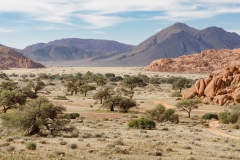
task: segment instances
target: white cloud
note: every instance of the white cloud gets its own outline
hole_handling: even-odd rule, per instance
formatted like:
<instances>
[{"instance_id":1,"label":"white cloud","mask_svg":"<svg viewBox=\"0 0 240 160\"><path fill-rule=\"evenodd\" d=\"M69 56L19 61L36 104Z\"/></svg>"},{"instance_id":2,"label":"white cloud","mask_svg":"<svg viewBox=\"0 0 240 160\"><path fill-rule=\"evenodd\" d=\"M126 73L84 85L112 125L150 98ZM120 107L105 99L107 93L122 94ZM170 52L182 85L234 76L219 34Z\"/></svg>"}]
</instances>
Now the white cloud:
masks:
<instances>
[{"instance_id":1,"label":"white cloud","mask_svg":"<svg viewBox=\"0 0 240 160\"><path fill-rule=\"evenodd\" d=\"M8 29L4 28L0 28L0 33L15 32L17 30Z\"/></svg>"},{"instance_id":2,"label":"white cloud","mask_svg":"<svg viewBox=\"0 0 240 160\"><path fill-rule=\"evenodd\" d=\"M107 34L104 32L98 31L94 31L94 33L102 35Z\"/></svg>"},{"instance_id":3,"label":"white cloud","mask_svg":"<svg viewBox=\"0 0 240 160\"><path fill-rule=\"evenodd\" d=\"M77 23L72 19L78 18L82 21L91 24L91 26L95 28L100 28L107 27L121 23L133 17L121 17L121 13L141 11L156 11L155 15L152 19L158 19L179 20L177 21L212 17L220 14L231 13L240 13L240 0L170 0L166 1L156 0L123 0L119 1L111 0L36 0L38 1L30 0L0 0L0 4L5 4L0 6L0 13L20 13L28 17L33 20L42 21L50 23L57 23L69 25L73 25Z\"/></svg>"}]
</instances>

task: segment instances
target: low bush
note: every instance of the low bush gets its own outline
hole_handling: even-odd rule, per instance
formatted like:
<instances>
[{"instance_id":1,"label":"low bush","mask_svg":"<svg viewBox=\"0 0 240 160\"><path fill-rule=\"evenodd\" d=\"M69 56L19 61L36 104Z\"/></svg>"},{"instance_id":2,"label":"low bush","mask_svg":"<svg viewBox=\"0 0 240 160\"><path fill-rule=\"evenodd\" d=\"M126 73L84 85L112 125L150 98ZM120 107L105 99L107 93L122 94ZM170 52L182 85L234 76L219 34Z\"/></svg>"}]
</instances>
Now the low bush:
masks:
<instances>
[{"instance_id":1,"label":"low bush","mask_svg":"<svg viewBox=\"0 0 240 160\"><path fill-rule=\"evenodd\" d=\"M175 114L175 110L173 109L166 109L163 105L159 104L160 105L157 105L154 109L150 110L147 111L147 117L153 120L156 120L158 122L164 122L169 121L174 123L178 123L179 121L179 115L177 114Z\"/></svg>"},{"instance_id":2,"label":"low bush","mask_svg":"<svg viewBox=\"0 0 240 160\"><path fill-rule=\"evenodd\" d=\"M201 118L201 119L206 120L217 119L218 121L218 115L215 113L208 113L204 114Z\"/></svg>"},{"instance_id":3,"label":"low bush","mask_svg":"<svg viewBox=\"0 0 240 160\"><path fill-rule=\"evenodd\" d=\"M233 107L231 111L232 112L226 111L219 113L218 117L221 123L225 123L226 124L230 123L234 124L236 123L240 123L240 104L234 106Z\"/></svg>"},{"instance_id":4,"label":"low bush","mask_svg":"<svg viewBox=\"0 0 240 160\"><path fill-rule=\"evenodd\" d=\"M68 146L72 149L76 149L77 148L77 144L73 143Z\"/></svg>"},{"instance_id":5,"label":"low bush","mask_svg":"<svg viewBox=\"0 0 240 160\"><path fill-rule=\"evenodd\" d=\"M26 148L29 150L36 150L37 145L35 145L37 144L33 142L29 142L27 143L26 144Z\"/></svg>"},{"instance_id":6,"label":"low bush","mask_svg":"<svg viewBox=\"0 0 240 160\"><path fill-rule=\"evenodd\" d=\"M174 91L176 92L173 92L169 95L172 97L182 97L182 94L178 91Z\"/></svg>"},{"instance_id":7,"label":"low bush","mask_svg":"<svg viewBox=\"0 0 240 160\"><path fill-rule=\"evenodd\" d=\"M65 96L61 96L57 95L59 96L52 98L55 100L68 100Z\"/></svg>"},{"instance_id":8,"label":"low bush","mask_svg":"<svg viewBox=\"0 0 240 160\"><path fill-rule=\"evenodd\" d=\"M75 119L79 117L81 115L78 113L68 113L61 115L60 118L65 119Z\"/></svg>"},{"instance_id":9,"label":"low bush","mask_svg":"<svg viewBox=\"0 0 240 160\"><path fill-rule=\"evenodd\" d=\"M141 129L155 129L156 127L156 123L152 120L145 117L142 117L136 120L133 120L128 123L128 127L130 128Z\"/></svg>"}]
</instances>

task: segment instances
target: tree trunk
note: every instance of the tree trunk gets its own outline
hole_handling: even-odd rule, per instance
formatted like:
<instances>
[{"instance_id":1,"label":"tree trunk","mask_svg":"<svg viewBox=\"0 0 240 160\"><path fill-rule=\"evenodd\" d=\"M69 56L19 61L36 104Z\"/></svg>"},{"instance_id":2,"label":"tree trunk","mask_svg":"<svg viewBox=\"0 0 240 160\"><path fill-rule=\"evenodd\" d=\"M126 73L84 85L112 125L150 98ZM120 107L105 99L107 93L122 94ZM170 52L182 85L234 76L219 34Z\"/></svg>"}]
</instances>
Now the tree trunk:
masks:
<instances>
[{"instance_id":1,"label":"tree trunk","mask_svg":"<svg viewBox=\"0 0 240 160\"><path fill-rule=\"evenodd\" d=\"M188 113L188 118L190 118L190 110Z\"/></svg>"},{"instance_id":2,"label":"tree trunk","mask_svg":"<svg viewBox=\"0 0 240 160\"><path fill-rule=\"evenodd\" d=\"M102 99L100 99L100 104L102 104Z\"/></svg>"},{"instance_id":3,"label":"tree trunk","mask_svg":"<svg viewBox=\"0 0 240 160\"><path fill-rule=\"evenodd\" d=\"M110 106L110 111L114 111L114 106Z\"/></svg>"},{"instance_id":4,"label":"tree trunk","mask_svg":"<svg viewBox=\"0 0 240 160\"><path fill-rule=\"evenodd\" d=\"M88 93L84 93L85 98L87 94Z\"/></svg>"},{"instance_id":5,"label":"tree trunk","mask_svg":"<svg viewBox=\"0 0 240 160\"><path fill-rule=\"evenodd\" d=\"M75 91L71 91L71 95L73 95L73 92Z\"/></svg>"}]
</instances>

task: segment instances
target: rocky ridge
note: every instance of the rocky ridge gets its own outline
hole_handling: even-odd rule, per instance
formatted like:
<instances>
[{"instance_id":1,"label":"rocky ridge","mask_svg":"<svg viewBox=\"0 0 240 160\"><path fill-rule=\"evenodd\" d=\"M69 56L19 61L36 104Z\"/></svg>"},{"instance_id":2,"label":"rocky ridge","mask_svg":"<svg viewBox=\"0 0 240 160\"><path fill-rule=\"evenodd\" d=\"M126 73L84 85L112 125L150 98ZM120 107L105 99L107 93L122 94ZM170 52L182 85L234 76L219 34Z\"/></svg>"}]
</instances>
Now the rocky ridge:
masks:
<instances>
[{"instance_id":1,"label":"rocky ridge","mask_svg":"<svg viewBox=\"0 0 240 160\"><path fill-rule=\"evenodd\" d=\"M2 46L0 46L0 69L17 68L42 68L45 66L41 65L43 64L37 63L25 57L18 52L10 48Z\"/></svg>"},{"instance_id":2,"label":"rocky ridge","mask_svg":"<svg viewBox=\"0 0 240 160\"><path fill-rule=\"evenodd\" d=\"M209 75L209 77L197 80L194 85L190 88L185 89L182 94L182 99L188 99L196 96L200 97L203 103L212 103L222 105L235 104L240 103L240 66L234 66L230 68L226 68L223 72L215 74Z\"/></svg>"},{"instance_id":3,"label":"rocky ridge","mask_svg":"<svg viewBox=\"0 0 240 160\"><path fill-rule=\"evenodd\" d=\"M156 60L155 60L150 64L143 69L149 71L169 72L200 73L210 73L214 72L215 73L220 71L228 67L232 67L239 64L240 60L240 47L239 49L235 49L231 50L227 49L215 50L213 49L209 50L205 50L200 53L196 53L191 55L187 55L181 56L177 58L164 58Z\"/></svg>"}]
</instances>

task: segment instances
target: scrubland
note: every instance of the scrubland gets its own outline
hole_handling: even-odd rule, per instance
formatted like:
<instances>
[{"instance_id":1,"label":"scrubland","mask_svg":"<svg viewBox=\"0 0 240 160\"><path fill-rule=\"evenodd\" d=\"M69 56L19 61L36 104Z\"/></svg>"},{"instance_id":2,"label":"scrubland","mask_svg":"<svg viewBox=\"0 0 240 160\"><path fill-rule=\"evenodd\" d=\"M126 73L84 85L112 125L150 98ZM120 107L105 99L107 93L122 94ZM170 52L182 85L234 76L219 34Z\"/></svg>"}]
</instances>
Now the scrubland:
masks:
<instances>
[{"instance_id":1,"label":"scrubland","mask_svg":"<svg viewBox=\"0 0 240 160\"><path fill-rule=\"evenodd\" d=\"M9 129L1 126L0 131L0 159L64 159L68 160L75 159L83 160L88 159L105 160L109 159L114 160L158 160L162 159L177 160L211 160L240 159L239 150L240 152L240 140L222 135L210 130L208 126L209 121L203 123L199 118L206 113L218 113L224 111L228 107L209 104L207 105L200 104L198 109L193 110L191 114L191 118L186 118L187 112L178 111L175 106L177 102L174 97L169 96L173 91L171 85L167 84L149 85L142 88L138 87L134 89L134 94L133 99L136 100L137 106L130 109L128 113L121 113L117 111L111 112L103 108L100 110L101 105L94 100L93 96L97 91L90 91L86 97L80 93L71 95L67 93L66 88L62 82L53 80L54 85L50 85L43 89L38 95L46 97L54 104L67 107L65 113L79 113L79 117L71 120L70 124L76 128L75 131L64 136L53 136L49 135L44 137L40 135L26 136L16 129ZM181 76L192 79L199 79L208 75L188 74L164 73L143 71L142 68L125 68L83 67L49 67L44 69L18 69L4 70L3 72L7 74L36 74L40 73L53 74L72 74L80 72L85 73L88 71L95 73L113 73L120 76L129 75L136 75L140 73L149 77L158 75L158 77ZM153 109L158 104L162 104L167 108L174 108L180 116L180 122L176 124L168 122L157 123L156 129L151 130L135 129L130 129L127 124L133 119L143 116L147 110ZM220 124L215 129L225 133L229 135L240 136L240 131L229 126ZM19 76L12 79L22 85L26 83ZM57 95L65 96L68 100L58 100L54 99ZM49 82L46 79L45 83Z\"/></svg>"}]
</instances>

